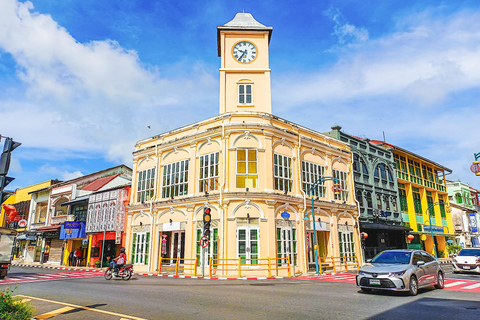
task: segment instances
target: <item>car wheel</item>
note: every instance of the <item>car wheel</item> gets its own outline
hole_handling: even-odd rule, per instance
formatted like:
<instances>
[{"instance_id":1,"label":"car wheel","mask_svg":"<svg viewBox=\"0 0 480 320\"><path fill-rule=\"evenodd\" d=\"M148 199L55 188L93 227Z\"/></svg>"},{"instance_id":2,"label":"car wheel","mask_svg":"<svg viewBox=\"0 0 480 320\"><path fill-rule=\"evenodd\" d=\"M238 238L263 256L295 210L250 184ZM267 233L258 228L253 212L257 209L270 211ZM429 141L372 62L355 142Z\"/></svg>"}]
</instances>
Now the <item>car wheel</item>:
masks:
<instances>
[{"instance_id":1,"label":"car wheel","mask_svg":"<svg viewBox=\"0 0 480 320\"><path fill-rule=\"evenodd\" d=\"M372 289L368 288L363 288L362 286L361 291L364 293L371 293L372 291Z\"/></svg>"},{"instance_id":2,"label":"car wheel","mask_svg":"<svg viewBox=\"0 0 480 320\"><path fill-rule=\"evenodd\" d=\"M435 286L436 289L443 289L444 287L444 276L442 272L439 272L437 278L437 284Z\"/></svg>"},{"instance_id":3,"label":"car wheel","mask_svg":"<svg viewBox=\"0 0 480 320\"><path fill-rule=\"evenodd\" d=\"M418 291L418 282L416 277L415 276L411 276L410 278L409 289L409 293L412 297L413 296L417 295Z\"/></svg>"}]
</instances>

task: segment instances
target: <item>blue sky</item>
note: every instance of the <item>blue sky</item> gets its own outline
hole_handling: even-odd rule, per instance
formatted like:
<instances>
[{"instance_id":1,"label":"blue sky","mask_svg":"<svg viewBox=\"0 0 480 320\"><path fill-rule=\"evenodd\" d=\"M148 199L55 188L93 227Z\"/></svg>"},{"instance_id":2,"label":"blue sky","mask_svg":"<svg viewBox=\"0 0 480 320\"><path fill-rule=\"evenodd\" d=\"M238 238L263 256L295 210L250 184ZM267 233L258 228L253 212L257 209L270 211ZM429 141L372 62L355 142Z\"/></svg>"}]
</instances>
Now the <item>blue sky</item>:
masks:
<instances>
[{"instance_id":1,"label":"blue sky","mask_svg":"<svg viewBox=\"0 0 480 320\"><path fill-rule=\"evenodd\" d=\"M451 180L459 179L480 190L480 179L469 171L475 153L480 152L480 27L480 3L476 1L231 1L105 1L43 0L24 2L13 0L0 0L0 133L22 143L14 152L9 175L16 178L6 189L13 189L52 179L68 179L124 163L131 167L134 144L138 140L214 116L218 113L218 70L221 60L217 57L216 26L225 24L241 11L250 12L262 24L273 27L270 49L270 66L272 70L272 108L273 114L321 132L327 131L335 124L341 125L346 133L382 140L384 131L387 141L423 156L452 169Z\"/></svg>"}]
</instances>

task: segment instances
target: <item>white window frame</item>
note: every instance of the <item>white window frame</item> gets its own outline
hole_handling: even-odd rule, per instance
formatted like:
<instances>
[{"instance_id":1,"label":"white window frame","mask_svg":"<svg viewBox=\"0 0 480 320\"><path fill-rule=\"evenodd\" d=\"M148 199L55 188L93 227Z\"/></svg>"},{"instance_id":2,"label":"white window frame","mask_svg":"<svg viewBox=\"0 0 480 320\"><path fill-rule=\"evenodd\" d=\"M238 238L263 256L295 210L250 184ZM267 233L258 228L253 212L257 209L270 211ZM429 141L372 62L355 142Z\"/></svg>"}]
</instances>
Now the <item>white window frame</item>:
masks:
<instances>
[{"instance_id":1,"label":"white window frame","mask_svg":"<svg viewBox=\"0 0 480 320\"><path fill-rule=\"evenodd\" d=\"M325 166L320 165L315 163L304 160L302 160L302 185L304 190L309 196L309 191L312 185L320 178L325 176ZM315 190L313 190L313 196L322 198L326 198L326 192L325 181L318 184Z\"/></svg>"},{"instance_id":2,"label":"white window frame","mask_svg":"<svg viewBox=\"0 0 480 320\"><path fill-rule=\"evenodd\" d=\"M196 236L197 234L196 245L196 250L201 250L199 253L196 251L196 255L198 258L198 265L202 267L205 258L205 266L208 266L210 261L210 257L213 257L213 259L218 259L218 227L210 227L210 234L208 246L204 249L208 251L204 255L202 248L200 244L201 238L203 235L203 227L199 228L197 224L197 229ZM217 236L216 238L214 237L215 233ZM213 249L216 248L217 252ZM215 266L215 261L214 264Z\"/></svg>"},{"instance_id":3,"label":"white window frame","mask_svg":"<svg viewBox=\"0 0 480 320\"><path fill-rule=\"evenodd\" d=\"M293 191L293 169L292 171L293 163L293 158L285 155L274 153L274 189L282 191L291 192Z\"/></svg>"},{"instance_id":4,"label":"white window frame","mask_svg":"<svg viewBox=\"0 0 480 320\"><path fill-rule=\"evenodd\" d=\"M199 192L206 192L216 190L218 190L219 186L218 179L219 181L219 152L216 152L208 154L199 156Z\"/></svg>"},{"instance_id":5,"label":"white window frame","mask_svg":"<svg viewBox=\"0 0 480 320\"><path fill-rule=\"evenodd\" d=\"M189 160L187 159L164 165L163 169L162 184L162 198L168 198L178 196L183 196L188 194L188 172Z\"/></svg>"},{"instance_id":6,"label":"white window frame","mask_svg":"<svg viewBox=\"0 0 480 320\"><path fill-rule=\"evenodd\" d=\"M335 200L348 201L348 173L340 170L333 169L333 177L337 178L337 181L334 183L340 184L342 188L342 190L339 194L335 194L334 197Z\"/></svg>"},{"instance_id":7,"label":"white window frame","mask_svg":"<svg viewBox=\"0 0 480 320\"><path fill-rule=\"evenodd\" d=\"M243 105L252 105L253 103L253 84L249 83L246 84L244 83L240 84L238 84L238 104ZM250 88L250 94L247 93L247 88ZM248 97L250 97L250 102L247 102ZM241 92L242 90L241 88L243 88L243 93ZM242 101L243 98L243 103Z\"/></svg>"},{"instance_id":8,"label":"white window frame","mask_svg":"<svg viewBox=\"0 0 480 320\"><path fill-rule=\"evenodd\" d=\"M259 173L258 172L258 151L257 149L249 148L240 148L236 150L236 173L235 186L238 188L258 188ZM249 163L253 162L248 159L248 154L250 150L251 150L255 151L256 157L255 159L256 171L255 173L249 173ZM243 187L239 187L237 183L238 179L238 176L242 176L241 175L245 176L245 186ZM238 170L238 163L240 162L245 162L245 173L239 173ZM238 161L238 151L242 150L246 151L245 152L245 160ZM249 176L256 176L256 181L252 184L254 185L250 185L247 183L249 180Z\"/></svg>"},{"instance_id":9,"label":"white window frame","mask_svg":"<svg viewBox=\"0 0 480 320\"><path fill-rule=\"evenodd\" d=\"M296 241L297 235L296 229L289 226L277 226L277 258L284 258L289 257L291 265L298 265L297 239ZM278 232L280 229L280 240L278 237ZM278 242L280 242L280 253L278 249L279 249ZM295 240L293 235L293 231L295 231Z\"/></svg>"},{"instance_id":10,"label":"white window frame","mask_svg":"<svg viewBox=\"0 0 480 320\"><path fill-rule=\"evenodd\" d=\"M147 265L145 257L147 256L148 259L149 254L148 249L149 251L149 244L147 241L148 236L150 232L136 232L132 234L132 248L133 261L131 261L132 264L139 265ZM135 244L133 241L134 236L136 239ZM135 246L135 250L133 250L133 246ZM141 238L143 241L139 241Z\"/></svg>"},{"instance_id":11,"label":"white window frame","mask_svg":"<svg viewBox=\"0 0 480 320\"><path fill-rule=\"evenodd\" d=\"M355 256L355 252L354 233L351 231L340 231L338 232L339 236L339 243L340 257L348 257L348 260L353 260L352 256Z\"/></svg>"},{"instance_id":12,"label":"white window frame","mask_svg":"<svg viewBox=\"0 0 480 320\"><path fill-rule=\"evenodd\" d=\"M137 202L142 202L147 201L151 199L155 196L155 168L150 168L145 170L139 171L137 177Z\"/></svg>"},{"instance_id":13,"label":"white window frame","mask_svg":"<svg viewBox=\"0 0 480 320\"><path fill-rule=\"evenodd\" d=\"M260 267L260 261L258 260L256 264L252 264L252 260L247 260L250 259L260 259L260 228L257 226L249 226L245 226L237 227L237 257L242 259L240 255L243 254L245 255L245 259L247 259L241 266L245 266ZM257 252L253 258L252 256L251 248L254 241L256 241L257 245ZM240 241L245 241L245 253L240 253ZM251 236L251 230L255 230L257 235L257 239L252 241ZM244 230L246 235L245 240L241 240L239 235L241 230Z\"/></svg>"}]
</instances>

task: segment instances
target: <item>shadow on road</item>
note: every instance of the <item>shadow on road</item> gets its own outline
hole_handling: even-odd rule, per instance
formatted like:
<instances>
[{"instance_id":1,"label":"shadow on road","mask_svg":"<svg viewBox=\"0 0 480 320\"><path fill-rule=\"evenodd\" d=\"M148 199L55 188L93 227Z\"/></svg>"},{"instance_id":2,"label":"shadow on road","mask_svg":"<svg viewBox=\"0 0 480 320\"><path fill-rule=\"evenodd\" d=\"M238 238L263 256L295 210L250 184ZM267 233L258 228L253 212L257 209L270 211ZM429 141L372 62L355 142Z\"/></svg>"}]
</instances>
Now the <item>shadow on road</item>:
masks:
<instances>
[{"instance_id":1,"label":"shadow on road","mask_svg":"<svg viewBox=\"0 0 480 320\"><path fill-rule=\"evenodd\" d=\"M422 298L414 301L378 314L367 319L375 320L386 319L452 319L452 313L455 314L455 319L470 320L478 320L480 311L480 302L476 301L470 301L450 299L430 298Z\"/></svg>"}]
</instances>

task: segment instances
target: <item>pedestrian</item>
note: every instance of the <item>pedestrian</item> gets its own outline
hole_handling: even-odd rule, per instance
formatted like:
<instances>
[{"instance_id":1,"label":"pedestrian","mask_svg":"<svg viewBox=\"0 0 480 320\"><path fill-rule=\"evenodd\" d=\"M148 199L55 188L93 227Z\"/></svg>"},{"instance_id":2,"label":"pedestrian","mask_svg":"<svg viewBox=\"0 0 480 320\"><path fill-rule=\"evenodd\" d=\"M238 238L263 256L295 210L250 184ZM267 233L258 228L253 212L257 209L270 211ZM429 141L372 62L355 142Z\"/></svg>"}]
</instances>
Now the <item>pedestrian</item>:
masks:
<instances>
[{"instance_id":1,"label":"pedestrian","mask_svg":"<svg viewBox=\"0 0 480 320\"><path fill-rule=\"evenodd\" d=\"M75 251L75 258L76 266L79 266L82 259L82 251L80 247Z\"/></svg>"},{"instance_id":2,"label":"pedestrian","mask_svg":"<svg viewBox=\"0 0 480 320\"><path fill-rule=\"evenodd\" d=\"M69 266L73 266L74 264L74 251L72 250L69 255L68 258L68 264Z\"/></svg>"}]
</instances>

